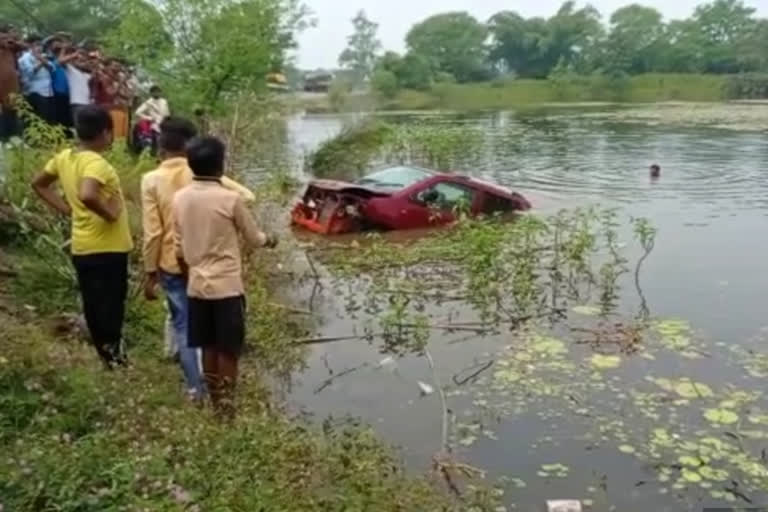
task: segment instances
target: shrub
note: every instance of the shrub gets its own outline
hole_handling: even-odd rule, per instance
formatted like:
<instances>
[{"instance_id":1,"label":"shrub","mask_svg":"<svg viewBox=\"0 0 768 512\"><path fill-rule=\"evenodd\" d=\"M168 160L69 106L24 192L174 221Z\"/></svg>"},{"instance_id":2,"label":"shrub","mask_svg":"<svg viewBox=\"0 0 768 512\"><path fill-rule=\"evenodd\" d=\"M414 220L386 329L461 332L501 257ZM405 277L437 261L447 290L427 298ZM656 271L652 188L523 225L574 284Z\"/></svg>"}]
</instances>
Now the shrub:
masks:
<instances>
[{"instance_id":1,"label":"shrub","mask_svg":"<svg viewBox=\"0 0 768 512\"><path fill-rule=\"evenodd\" d=\"M754 73L750 74L742 74L730 76L726 82L724 88L724 96L728 99L768 99L768 74L761 74Z\"/></svg>"},{"instance_id":2,"label":"shrub","mask_svg":"<svg viewBox=\"0 0 768 512\"><path fill-rule=\"evenodd\" d=\"M396 97L399 90L399 85L397 77L393 72L381 69L375 72L372 78L372 86L375 91L385 99L392 99Z\"/></svg>"}]
</instances>

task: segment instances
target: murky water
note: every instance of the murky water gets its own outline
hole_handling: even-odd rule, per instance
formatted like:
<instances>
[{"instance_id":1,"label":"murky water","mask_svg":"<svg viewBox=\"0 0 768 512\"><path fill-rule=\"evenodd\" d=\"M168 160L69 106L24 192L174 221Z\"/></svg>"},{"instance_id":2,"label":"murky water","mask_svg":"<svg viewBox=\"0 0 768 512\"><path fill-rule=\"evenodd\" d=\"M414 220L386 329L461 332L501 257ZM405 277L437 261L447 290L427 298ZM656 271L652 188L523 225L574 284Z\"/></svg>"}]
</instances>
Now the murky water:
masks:
<instances>
[{"instance_id":1,"label":"murky water","mask_svg":"<svg viewBox=\"0 0 768 512\"><path fill-rule=\"evenodd\" d=\"M461 123L481 129L487 138L483 151L461 158L457 170L502 183L526 194L540 213L590 204L618 207L622 217L645 216L659 229L655 249L643 269L642 287L653 318L683 318L691 327L703 357L691 360L661 353L649 358L628 358L618 373L595 389L589 388L590 371L572 373L574 393L594 393L593 405L581 415L563 412L562 397L538 397L528 408L511 407L492 392L501 366L510 336L480 337L462 341L462 335L434 335L429 346L445 384L466 367L495 360L483 383L459 387L449 384L449 402L457 425L472 424L478 439L456 444L458 458L490 472L490 476L523 479L507 491L506 501L518 510L540 510L545 499L576 498L594 502L593 510L700 510L703 505L762 499L755 491L740 493L736 474L701 482L677 461L680 450L671 450L673 472L690 476L682 488L658 480L660 461L646 460L626 452L643 451L654 431L673 421L690 434L738 442L740 450L751 452L760 465L761 436L742 436L741 430L757 430L763 421L751 421L756 413L768 408L762 396L739 408L740 422L704 423L691 399L672 404L653 394L625 402L612 398L649 385L647 378L692 379L716 390L715 402L699 408L717 408L717 400L736 390L763 391L765 378L746 375L742 359L734 355L732 346L768 350L765 334L768 287L768 237L764 235L768 217L768 136L755 132L626 124L568 111L531 114L499 113L471 116L429 114L390 116L397 122ZM437 394L421 397L417 382L432 382L429 367L423 357L407 357L381 365L384 355L363 340L317 345L310 354L308 371L296 376L290 400L321 418L351 415L373 425L384 439L401 448L406 463L417 471L428 470L432 456L440 450L441 406ZM326 285L314 299L322 318L320 335L341 336L359 331L362 318L351 318L333 289ZM330 115L295 119L290 127L297 148L307 151L339 129L342 121ZM639 308L638 292L626 282L618 312L631 317ZM665 411L653 421L653 415L633 408L646 398ZM590 432L599 424L594 411L612 419L596 439ZM651 182L647 169L652 162L662 165L662 178ZM509 387L543 384L520 380ZM646 421L647 429L626 425ZM566 475L552 464L567 466ZM763 478L760 467L753 471Z\"/></svg>"}]
</instances>

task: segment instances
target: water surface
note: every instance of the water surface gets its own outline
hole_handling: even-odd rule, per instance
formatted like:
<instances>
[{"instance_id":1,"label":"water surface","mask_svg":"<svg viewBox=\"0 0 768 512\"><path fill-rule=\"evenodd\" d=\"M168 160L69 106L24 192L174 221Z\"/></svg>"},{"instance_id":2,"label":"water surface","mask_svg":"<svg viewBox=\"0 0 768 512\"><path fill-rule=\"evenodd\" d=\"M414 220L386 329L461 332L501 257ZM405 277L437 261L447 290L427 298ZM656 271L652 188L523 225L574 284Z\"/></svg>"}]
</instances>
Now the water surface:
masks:
<instances>
[{"instance_id":1,"label":"water surface","mask_svg":"<svg viewBox=\"0 0 768 512\"><path fill-rule=\"evenodd\" d=\"M499 112L479 115L429 114L387 116L394 122L463 124L482 130L485 140L482 150L456 159L455 170L498 182L525 193L539 214L590 204L618 208L622 218L645 216L659 229L654 252L644 266L642 285L653 318L679 318L688 322L707 357L690 361L677 357L635 358L623 365L619 377L606 378L609 383L640 389L648 385L645 377L689 378L706 383L720 393L737 388L760 391L765 379L744 380L744 366L733 361L731 346L762 349L766 309L768 239L764 235L768 214L768 139L760 132L628 123L571 110L540 113ZM563 409L557 400L543 399L527 411L483 412L483 405L496 399L485 395L482 386L459 388L449 400L458 424L481 421L489 433L465 448L457 446L460 459L490 471L490 476L523 479L525 488L510 488L505 501L519 510L540 510L545 498L576 498L594 501L594 510L697 510L704 504L719 504L710 491L733 486L723 481L677 489L656 480L658 467L616 449L622 439L598 443L587 434L598 420L566 414L550 416L541 411ZM421 397L417 381L433 382L424 357L408 357L380 366L386 355L364 341L354 341L314 346L305 372L295 377L290 401L322 418L353 415L374 426L384 439L399 447L408 466L420 471L428 469L433 455L440 450L441 407L437 394ZM503 359L510 336L481 337L462 342L460 334L435 334L429 343L443 382L450 383L452 375L475 363ZM320 335L347 335L360 329L363 317L351 318L334 289L326 285L315 300L322 317ZM308 116L293 120L290 129L296 148L308 152L339 129L344 119L332 116ZM638 313L638 292L625 281L618 314L630 317ZM595 396L594 407L632 424L636 410L611 410L611 398ZM560 462L570 468L566 477L540 475L542 466ZM704 428L699 414L674 419L693 433ZM738 411L743 417L766 406L760 397ZM714 428L715 433L727 439L743 422ZM662 165L662 178L652 181L647 170L653 162ZM624 446L643 443L629 435ZM329 378L347 370L351 373L329 382ZM744 450L759 450L760 442Z\"/></svg>"}]
</instances>

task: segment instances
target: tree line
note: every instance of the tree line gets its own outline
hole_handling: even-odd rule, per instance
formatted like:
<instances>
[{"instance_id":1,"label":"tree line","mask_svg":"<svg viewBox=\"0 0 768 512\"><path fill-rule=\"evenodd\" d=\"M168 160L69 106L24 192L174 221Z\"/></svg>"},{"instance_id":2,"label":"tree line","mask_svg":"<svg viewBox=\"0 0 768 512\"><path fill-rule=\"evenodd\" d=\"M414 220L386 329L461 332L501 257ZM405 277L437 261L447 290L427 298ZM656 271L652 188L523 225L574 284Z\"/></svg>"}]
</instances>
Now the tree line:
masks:
<instances>
[{"instance_id":1,"label":"tree line","mask_svg":"<svg viewBox=\"0 0 768 512\"><path fill-rule=\"evenodd\" d=\"M632 4L618 9L605 20L597 9L589 5L579 8L574 1L566 1L553 16L526 18L513 11L501 11L484 22L465 12L449 12L434 15L413 26L406 36L407 51L403 55L393 52L379 53L380 44L377 38L378 25L359 12L354 21L354 32L340 61L342 66L354 71L358 78L374 80L376 88L386 92L399 88L427 89L434 83L455 81L461 83L486 81L501 76L529 78L546 78L558 73L625 75L659 72L728 74L733 73L768 72L768 19L758 18L755 10L739 0L715 0L697 7L688 19L665 21L659 10L638 4Z\"/></svg>"}]
</instances>

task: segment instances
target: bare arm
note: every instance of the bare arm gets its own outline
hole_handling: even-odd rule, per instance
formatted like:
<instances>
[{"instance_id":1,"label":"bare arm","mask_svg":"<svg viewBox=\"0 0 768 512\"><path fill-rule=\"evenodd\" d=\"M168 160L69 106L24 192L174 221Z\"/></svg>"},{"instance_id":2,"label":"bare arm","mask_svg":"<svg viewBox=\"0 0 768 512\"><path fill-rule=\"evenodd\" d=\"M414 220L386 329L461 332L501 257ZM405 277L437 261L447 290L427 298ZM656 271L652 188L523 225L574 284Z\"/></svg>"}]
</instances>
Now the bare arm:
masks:
<instances>
[{"instance_id":1,"label":"bare arm","mask_svg":"<svg viewBox=\"0 0 768 512\"><path fill-rule=\"evenodd\" d=\"M34 179L32 186L39 197L54 210L64 215L71 215L71 208L56 190L51 186L58 180L57 176L43 172Z\"/></svg>"},{"instance_id":2,"label":"bare arm","mask_svg":"<svg viewBox=\"0 0 768 512\"><path fill-rule=\"evenodd\" d=\"M112 196L109 200L104 201L101 196L101 191L103 186L98 180L91 178L83 178L79 192L79 198L85 206L108 222L115 222L119 217L122 206L120 199L118 195Z\"/></svg>"}]
</instances>

